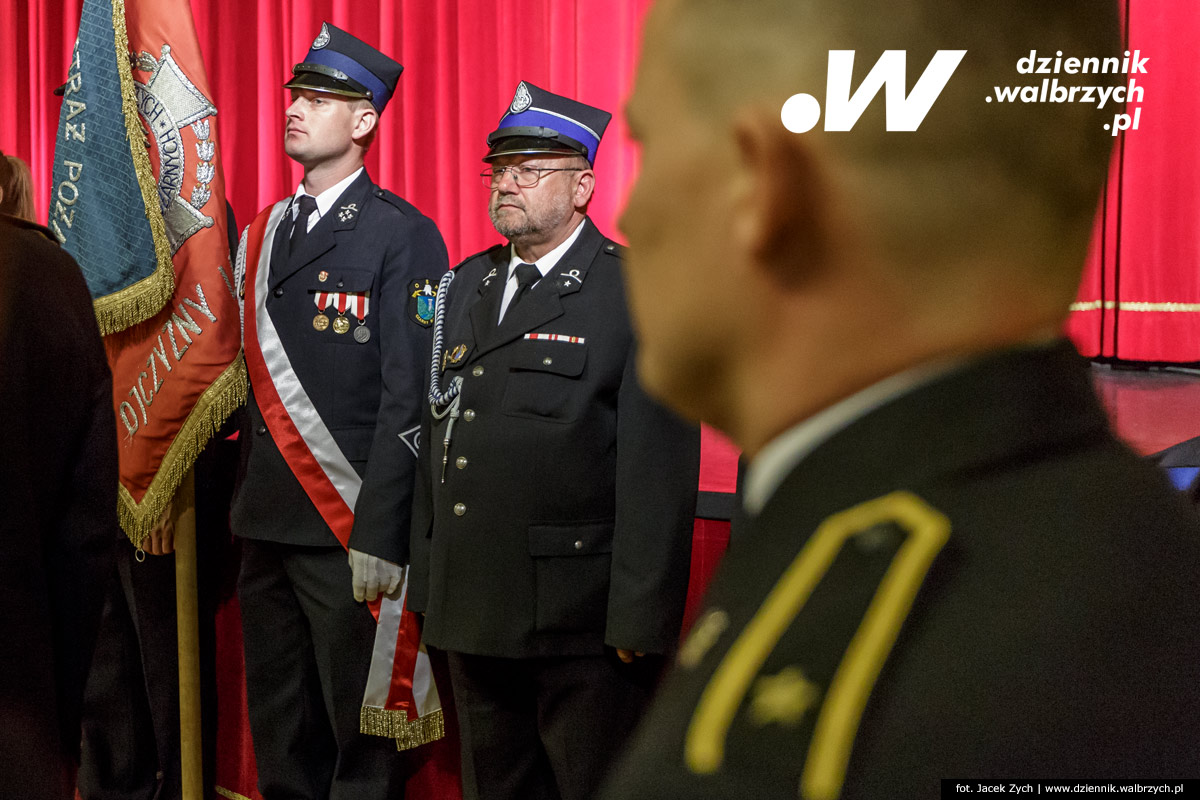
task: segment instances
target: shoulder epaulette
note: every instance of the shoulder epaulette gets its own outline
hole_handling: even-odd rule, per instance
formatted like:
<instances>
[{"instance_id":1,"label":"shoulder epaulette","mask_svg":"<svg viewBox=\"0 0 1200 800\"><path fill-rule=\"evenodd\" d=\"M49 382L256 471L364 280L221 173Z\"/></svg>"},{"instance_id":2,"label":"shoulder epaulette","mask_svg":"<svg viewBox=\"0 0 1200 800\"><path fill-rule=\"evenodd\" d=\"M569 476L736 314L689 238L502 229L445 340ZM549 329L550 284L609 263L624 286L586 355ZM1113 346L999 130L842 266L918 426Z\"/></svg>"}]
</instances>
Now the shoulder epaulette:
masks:
<instances>
[{"instance_id":1,"label":"shoulder epaulette","mask_svg":"<svg viewBox=\"0 0 1200 800\"><path fill-rule=\"evenodd\" d=\"M469 262L494 252L500 249L508 247L508 243L498 243L484 250L473 254L465 258L450 269L456 270Z\"/></svg>"},{"instance_id":2,"label":"shoulder epaulette","mask_svg":"<svg viewBox=\"0 0 1200 800\"><path fill-rule=\"evenodd\" d=\"M387 189L377 187L373 190L376 197L383 200L396 208L403 214L407 216L414 215L419 215L420 211L410 203Z\"/></svg>"},{"instance_id":3,"label":"shoulder epaulette","mask_svg":"<svg viewBox=\"0 0 1200 800\"><path fill-rule=\"evenodd\" d=\"M606 240L603 249L605 253L620 258L625 258L626 247L615 242L609 241Z\"/></svg>"}]
</instances>

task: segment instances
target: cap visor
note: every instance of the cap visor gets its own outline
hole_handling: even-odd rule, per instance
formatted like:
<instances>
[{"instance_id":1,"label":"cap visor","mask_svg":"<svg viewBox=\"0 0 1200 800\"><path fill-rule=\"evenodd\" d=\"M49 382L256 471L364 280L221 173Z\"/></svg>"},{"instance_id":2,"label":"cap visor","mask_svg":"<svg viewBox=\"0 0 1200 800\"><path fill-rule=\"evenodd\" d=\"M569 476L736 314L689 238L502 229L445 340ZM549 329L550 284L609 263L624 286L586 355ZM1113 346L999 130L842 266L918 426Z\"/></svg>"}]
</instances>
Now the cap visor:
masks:
<instances>
[{"instance_id":1,"label":"cap visor","mask_svg":"<svg viewBox=\"0 0 1200 800\"><path fill-rule=\"evenodd\" d=\"M366 98L365 94L332 77L313 72L300 72L291 78L288 82L284 84L284 88L293 89L306 89L324 92L352 98Z\"/></svg>"},{"instance_id":2,"label":"cap visor","mask_svg":"<svg viewBox=\"0 0 1200 800\"><path fill-rule=\"evenodd\" d=\"M509 137L496 142L482 160L486 162L502 156L527 154L532 155L538 154L553 155L574 155L586 158L587 154L560 142L534 137Z\"/></svg>"}]
</instances>

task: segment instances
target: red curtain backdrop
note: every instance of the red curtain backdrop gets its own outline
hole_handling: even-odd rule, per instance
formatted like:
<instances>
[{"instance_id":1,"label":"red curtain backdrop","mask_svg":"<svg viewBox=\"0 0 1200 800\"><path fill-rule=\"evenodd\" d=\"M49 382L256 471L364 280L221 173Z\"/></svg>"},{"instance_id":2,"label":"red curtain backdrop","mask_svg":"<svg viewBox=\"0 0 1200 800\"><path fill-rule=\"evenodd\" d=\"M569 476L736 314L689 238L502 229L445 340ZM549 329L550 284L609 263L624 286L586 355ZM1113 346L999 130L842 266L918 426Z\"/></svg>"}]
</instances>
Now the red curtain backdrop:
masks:
<instances>
[{"instance_id":1,"label":"red curtain backdrop","mask_svg":"<svg viewBox=\"0 0 1200 800\"><path fill-rule=\"evenodd\" d=\"M478 180L486 135L494 128L521 79L615 113L597 158L598 190L590 212L602 231L617 238L615 219L637 161L619 112L632 82L641 19L651 0L196 0L190 0L222 131L228 196L240 226L245 226L259 209L296 189L301 170L282 153L281 142L287 93L282 86L326 19L393 56L405 66L396 94L381 119L381 130L366 165L375 181L411 201L439 224L454 263L498 240L486 213L487 193ZM50 92L64 81L83 0L0 0L0 149L29 160L37 189L37 206L43 222L50 194L49 176L60 103Z\"/></svg>"},{"instance_id":2,"label":"red curtain backdrop","mask_svg":"<svg viewBox=\"0 0 1200 800\"><path fill-rule=\"evenodd\" d=\"M1116 139L1111 175L1097 221L1090 261L1067 329L1085 355L1131 361L1200 362L1200 71L1195 44L1200 41L1200 3L1152 0L1125 0L1127 50L1149 57L1146 74L1133 76L1145 91L1138 131L1129 130Z\"/></svg>"}]
</instances>

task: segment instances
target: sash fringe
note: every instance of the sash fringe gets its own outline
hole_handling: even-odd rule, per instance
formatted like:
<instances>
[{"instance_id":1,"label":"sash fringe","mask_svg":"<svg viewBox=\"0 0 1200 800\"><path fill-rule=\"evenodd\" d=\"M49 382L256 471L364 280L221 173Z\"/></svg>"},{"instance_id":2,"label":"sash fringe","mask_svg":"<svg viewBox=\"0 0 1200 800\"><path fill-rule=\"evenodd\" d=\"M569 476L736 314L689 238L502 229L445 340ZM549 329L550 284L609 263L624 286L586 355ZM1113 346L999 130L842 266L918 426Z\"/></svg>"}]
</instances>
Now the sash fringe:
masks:
<instances>
[{"instance_id":1,"label":"sash fringe","mask_svg":"<svg viewBox=\"0 0 1200 800\"><path fill-rule=\"evenodd\" d=\"M439 740L445 736L443 711L439 709L415 720L409 720L405 709L388 709L369 706L363 706L360 715L360 733L395 739L398 750L403 751Z\"/></svg>"}]
</instances>

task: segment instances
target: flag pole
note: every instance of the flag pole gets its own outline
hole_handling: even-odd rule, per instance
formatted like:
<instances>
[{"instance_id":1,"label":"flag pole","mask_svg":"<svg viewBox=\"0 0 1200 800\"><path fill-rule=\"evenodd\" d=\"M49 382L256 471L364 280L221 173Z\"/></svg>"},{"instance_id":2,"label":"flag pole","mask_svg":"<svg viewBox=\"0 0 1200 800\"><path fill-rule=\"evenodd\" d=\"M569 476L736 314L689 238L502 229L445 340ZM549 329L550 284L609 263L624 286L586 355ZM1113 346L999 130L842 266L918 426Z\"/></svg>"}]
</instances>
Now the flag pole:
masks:
<instances>
[{"instance_id":1,"label":"flag pole","mask_svg":"<svg viewBox=\"0 0 1200 800\"><path fill-rule=\"evenodd\" d=\"M174 523L175 545L180 727L181 779L183 800L203 800L200 676L199 666L195 504L194 469L189 469L180 485L175 501L178 516Z\"/></svg>"}]
</instances>

